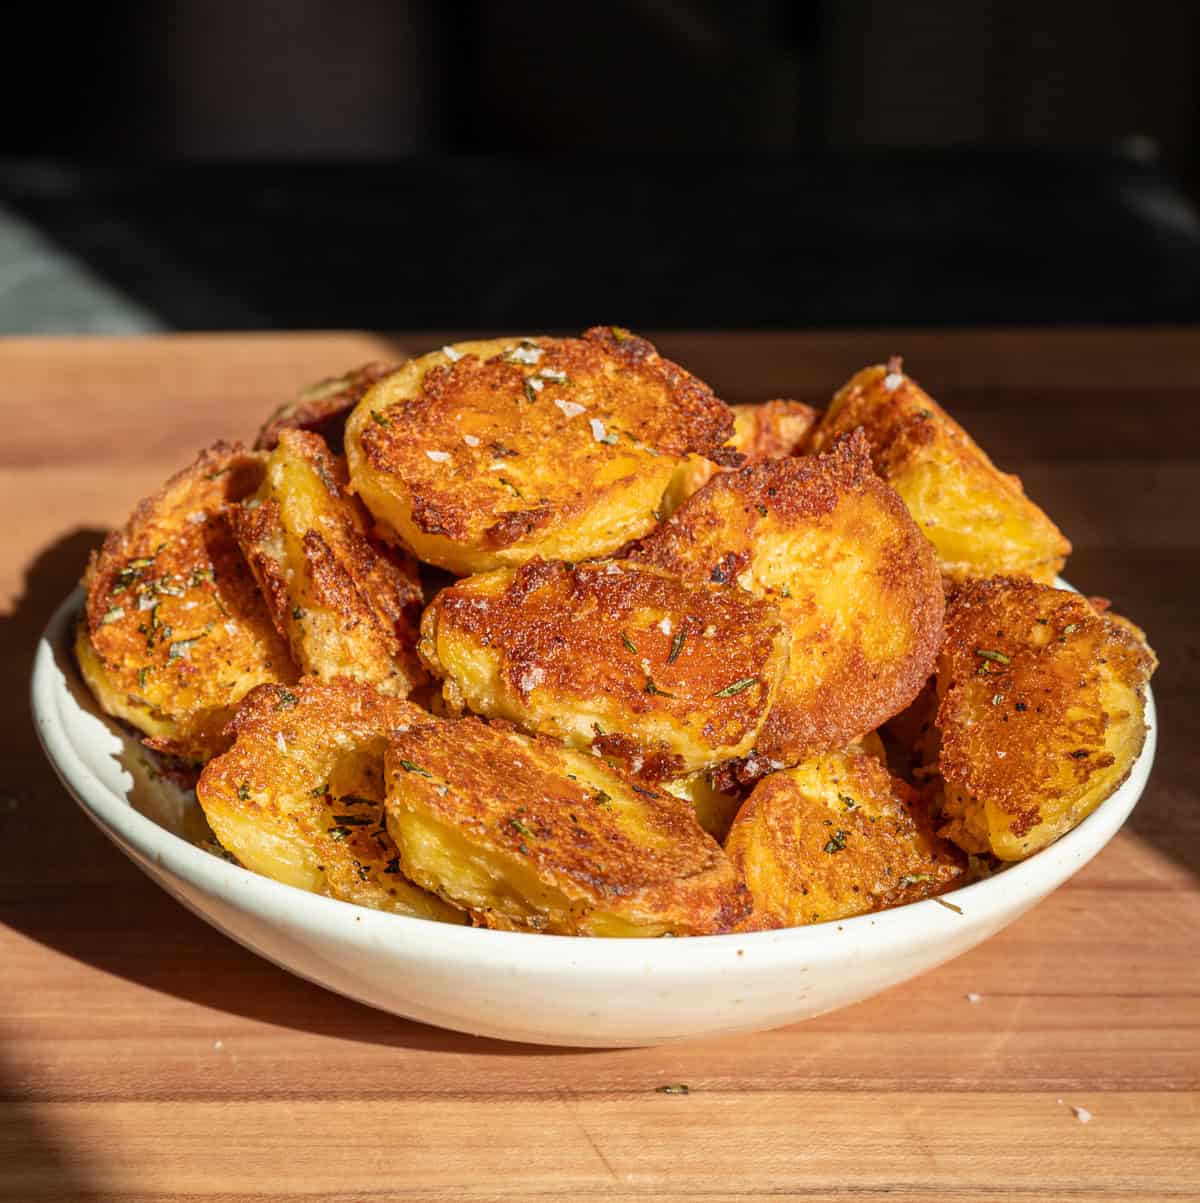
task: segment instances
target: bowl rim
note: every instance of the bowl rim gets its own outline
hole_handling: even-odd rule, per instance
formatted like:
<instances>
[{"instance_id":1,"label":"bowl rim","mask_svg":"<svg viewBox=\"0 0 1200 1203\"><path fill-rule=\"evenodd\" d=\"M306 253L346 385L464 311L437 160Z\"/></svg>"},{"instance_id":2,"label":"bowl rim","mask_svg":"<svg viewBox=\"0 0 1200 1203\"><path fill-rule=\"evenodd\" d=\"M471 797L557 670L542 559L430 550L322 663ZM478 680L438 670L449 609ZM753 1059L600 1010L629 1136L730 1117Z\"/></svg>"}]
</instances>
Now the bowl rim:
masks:
<instances>
[{"instance_id":1,"label":"bowl rim","mask_svg":"<svg viewBox=\"0 0 1200 1203\"><path fill-rule=\"evenodd\" d=\"M1154 692L1146 685L1145 742L1123 783L1075 828L1025 861L1010 864L1002 871L942 895L867 914L798 927L663 940L622 937L553 936L449 924L372 909L292 887L225 860L182 838L137 810L96 775L76 749L71 730L58 711L67 680L57 660L64 654L73 666L72 633L84 596L79 586L55 610L37 644L31 681L31 705L35 729L46 757L70 795L109 838L158 867L236 907L277 919L284 913L292 923L338 927L339 934L380 944L410 944L468 961L494 960L513 968L515 955L531 953L541 962L548 951L558 966L645 970L645 958L630 956L654 948L653 960L676 972L703 968L704 953L743 956L752 952L807 965L847 954L846 950L923 944L947 936L947 923L984 922L1036 903L1096 855L1120 829L1142 793L1154 762L1158 736ZM106 724L110 721L93 701L88 711Z\"/></svg>"}]
</instances>

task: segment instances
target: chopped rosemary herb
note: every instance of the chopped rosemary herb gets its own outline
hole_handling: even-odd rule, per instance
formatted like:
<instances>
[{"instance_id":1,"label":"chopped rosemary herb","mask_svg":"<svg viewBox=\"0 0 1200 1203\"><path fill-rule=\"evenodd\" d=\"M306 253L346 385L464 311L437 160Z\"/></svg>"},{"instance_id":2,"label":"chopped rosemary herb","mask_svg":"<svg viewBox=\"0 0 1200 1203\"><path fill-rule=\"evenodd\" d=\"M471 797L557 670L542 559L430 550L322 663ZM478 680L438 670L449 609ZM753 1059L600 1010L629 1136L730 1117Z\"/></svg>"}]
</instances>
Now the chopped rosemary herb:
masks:
<instances>
[{"instance_id":1,"label":"chopped rosemary herb","mask_svg":"<svg viewBox=\"0 0 1200 1203\"><path fill-rule=\"evenodd\" d=\"M976 655L986 660L1006 665L1011 664L1011 658L1005 653L989 649L977 648Z\"/></svg>"},{"instance_id":2,"label":"chopped rosemary herb","mask_svg":"<svg viewBox=\"0 0 1200 1203\"><path fill-rule=\"evenodd\" d=\"M137 678L139 689L144 689L146 685L146 681L149 673L151 671L149 667L143 667L138 670Z\"/></svg>"},{"instance_id":3,"label":"chopped rosemary herb","mask_svg":"<svg viewBox=\"0 0 1200 1203\"><path fill-rule=\"evenodd\" d=\"M823 847L824 852L831 854L837 853L844 850L846 845L847 832L839 828Z\"/></svg>"},{"instance_id":4,"label":"chopped rosemary herb","mask_svg":"<svg viewBox=\"0 0 1200 1203\"><path fill-rule=\"evenodd\" d=\"M657 792L648 788L636 785L631 785L633 791L646 797L658 800L660 796Z\"/></svg>"},{"instance_id":5,"label":"chopped rosemary herb","mask_svg":"<svg viewBox=\"0 0 1200 1203\"><path fill-rule=\"evenodd\" d=\"M664 690L658 687L651 677L647 677L644 687L644 692L647 694L667 697L672 698L676 696L674 693Z\"/></svg>"},{"instance_id":6,"label":"chopped rosemary herb","mask_svg":"<svg viewBox=\"0 0 1200 1203\"><path fill-rule=\"evenodd\" d=\"M173 642L168 646L168 661L173 661L179 659L190 659L190 648L204 636L197 636L192 638ZM168 636L171 628L164 628L164 639Z\"/></svg>"},{"instance_id":7,"label":"chopped rosemary herb","mask_svg":"<svg viewBox=\"0 0 1200 1203\"><path fill-rule=\"evenodd\" d=\"M943 907L952 911L959 915L963 914L962 908L939 897L935 897L932 901Z\"/></svg>"},{"instance_id":8,"label":"chopped rosemary herb","mask_svg":"<svg viewBox=\"0 0 1200 1203\"><path fill-rule=\"evenodd\" d=\"M274 709L277 711L295 708L299 703L299 699L297 695L286 689L282 689Z\"/></svg>"},{"instance_id":9,"label":"chopped rosemary herb","mask_svg":"<svg viewBox=\"0 0 1200 1203\"><path fill-rule=\"evenodd\" d=\"M125 613L123 606L118 605L108 608L101 620L101 625L105 625L109 623L114 622L124 617Z\"/></svg>"},{"instance_id":10,"label":"chopped rosemary herb","mask_svg":"<svg viewBox=\"0 0 1200 1203\"><path fill-rule=\"evenodd\" d=\"M291 613L293 620L298 621L304 618L304 610L298 605L293 607Z\"/></svg>"},{"instance_id":11,"label":"chopped rosemary herb","mask_svg":"<svg viewBox=\"0 0 1200 1203\"><path fill-rule=\"evenodd\" d=\"M1072 623L1066 625L1063 629L1063 635L1069 635L1074 633L1080 629L1078 624Z\"/></svg>"},{"instance_id":12,"label":"chopped rosemary herb","mask_svg":"<svg viewBox=\"0 0 1200 1203\"><path fill-rule=\"evenodd\" d=\"M686 630L680 629L674 637L667 660L667 664L674 664L680 654L686 638Z\"/></svg>"},{"instance_id":13,"label":"chopped rosemary herb","mask_svg":"<svg viewBox=\"0 0 1200 1203\"><path fill-rule=\"evenodd\" d=\"M523 382L523 389L526 400L531 403L537 402L537 391L534 387L532 382L527 376Z\"/></svg>"},{"instance_id":14,"label":"chopped rosemary herb","mask_svg":"<svg viewBox=\"0 0 1200 1203\"><path fill-rule=\"evenodd\" d=\"M757 504L755 507L759 515L764 517L767 516L768 511L766 506L762 504Z\"/></svg>"},{"instance_id":15,"label":"chopped rosemary herb","mask_svg":"<svg viewBox=\"0 0 1200 1203\"><path fill-rule=\"evenodd\" d=\"M498 483L507 488L517 497L523 500L523 495L517 487L506 477L502 475L497 477Z\"/></svg>"},{"instance_id":16,"label":"chopped rosemary herb","mask_svg":"<svg viewBox=\"0 0 1200 1203\"><path fill-rule=\"evenodd\" d=\"M621 641L626 650L633 654L638 654L638 649L626 632L622 629L621 636Z\"/></svg>"},{"instance_id":17,"label":"chopped rosemary herb","mask_svg":"<svg viewBox=\"0 0 1200 1203\"><path fill-rule=\"evenodd\" d=\"M991 704L994 706L1000 705L1003 700L1003 695L1000 693L995 693L991 699Z\"/></svg>"},{"instance_id":18,"label":"chopped rosemary herb","mask_svg":"<svg viewBox=\"0 0 1200 1203\"><path fill-rule=\"evenodd\" d=\"M711 695L716 698L733 696L742 692L759 682L758 676L753 676L734 682Z\"/></svg>"},{"instance_id":19,"label":"chopped rosemary herb","mask_svg":"<svg viewBox=\"0 0 1200 1203\"><path fill-rule=\"evenodd\" d=\"M398 762L405 771L429 778L433 775L423 768L411 761L401 758Z\"/></svg>"},{"instance_id":20,"label":"chopped rosemary herb","mask_svg":"<svg viewBox=\"0 0 1200 1203\"><path fill-rule=\"evenodd\" d=\"M526 824L522 820L515 818L510 818L507 825L514 831L522 836L528 837L532 837L534 834Z\"/></svg>"},{"instance_id":21,"label":"chopped rosemary herb","mask_svg":"<svg viewBox=\"0 0 1200 1203\"><path fill-rule=\"evenodd\" d=\"M790 585L784 584L780 591L780 596L784 598L789 598L792 596L791 592Z\"/></svg>"},{"instance_id":22,"label":"chopped rosemary herb","mask_svg":"<svg viewBox=\"0 0 1200 1203\"><path fill-rule=\"evenodd\" d=\"M918 874L910 874L902 876L897 883L898 888L903 888L932 880L932 875L924 873Z\"/></svg>"},{"instance_id":23,"label":"chopped rosemary herb","mask_svg":"<svg viewBox=\"0 0 1200 1203\"><path fill-rule=\"evenodd\" d=\"M247 801L250 797L250 791L248 781L242 781L237 788L237 797L239 801Z\"/></svg>"},{"instance_id":24,"label":"chopped rosemary herb","mask_svg":"<svg viewBox=\"0 0 1200 1203\"><path fill-rule=\"evenodd\" d=\"M378 411L371 411L370 416L373 421L380 426L385 428L390 427L391 421Z\"/></svg>"},{"instance_id":25,"label":"chopped rosemary herb","mask_svg":"<svg viewBox=\"0 0 1200 1203\"><path fill-rule=\"evenodd\" d=\"M351 829L346 826L333 826L327 830L335 842L342 842L351 835Z\"/></svg>"},{"instance_id":26,"label":"chopped rosemary herb","mask_svg":"<svg viewBox=\"0 0 1200 1203\"><path fill-rule=\"evenodd\" d=\"M597 790L592 797L592 801L601 806L606 806L611 805L611 797L603 790Z\"/></svg>"}]
</instances>

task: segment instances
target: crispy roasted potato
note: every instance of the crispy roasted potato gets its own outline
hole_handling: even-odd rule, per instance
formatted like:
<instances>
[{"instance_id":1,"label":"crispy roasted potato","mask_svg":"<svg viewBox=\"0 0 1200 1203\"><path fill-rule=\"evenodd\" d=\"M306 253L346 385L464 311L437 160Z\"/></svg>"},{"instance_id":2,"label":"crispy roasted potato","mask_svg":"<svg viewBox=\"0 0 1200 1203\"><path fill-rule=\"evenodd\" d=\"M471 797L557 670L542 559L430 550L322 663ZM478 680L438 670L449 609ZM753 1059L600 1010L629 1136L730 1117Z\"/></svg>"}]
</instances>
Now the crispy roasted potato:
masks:
<instances>
[{"instance_id":1,"label":"crispy roasted potato","mask_svg":"<svg viewBox=\"0 0 1200 1203\"><path fill-rule=\"evenodd\" d=\"M931 673L941 635L943 593L934 553L894 492L874 474L864 438L858 433L833 445L825 455L766 461L714 477L632 553L634 560L656 564L670 571L745 589L778 605L791 633L788 671L769 717L740 776L748 781L819 751L840 748L866 734L910 702Z\"/></svg>"},{"instance_id":2,"label":"crispy roasted potato","mask_svg":"<svg viewBox=\"0 0 1200 1203\"><path fill-rule=\"evenodd\" d=\"M970 853L990 852L1005 862L1023 859L1060 837L1095 809L1126 777L1145 742L1144 691L1155 662L1137 629L1107 614L1098 614L1085 597L1020 578L997 577L961 583L951 591L947 603L945 644L938 662L940 768L944 784L944 834Z\"/></svg>"},{"instance_id":3,"label":"crispy roasted potato","mask_svg":"<svg viewBox=\"0 0 1200 1203\"><path fill-rule=\"evenodd\" d=\"M426 561L462 575L522 563L537 556L574 560L603 556L647 532L657 521L656 511L677 464L689 453L716 454L732 429L732 414L705 384L658 354L649 343L616 327L589 329L581 338L506 339L463 343L413 360L371 389L348 421L346 444L353 484L382 529Z\"/></svg>"},{"instance_id":4,"label":"crispy roasted potato","mask_svg":"<svg viewBox=\"0 0 1200 1203\"><path fill-rule=\"evenodd\" d=\"M745 464L767 459L782 458L798 453L820 415L819 411L799 401L779 399L759 404L743 404L731 406L735 423L734 434L724 447L744 457ZM663 517L669 517L687 497L692 495L723 467L702 455L690 455L677 469L660 508Z\"/></svg>"},{"instance_id":5,"label":"crispy roasted potato","mask_svg":"<svg viewBox=\"0 0 1200 1203\"><path fill-rule=\"evenodd\" d=\"M856 374L838 393L810 438L811 451L825 450L837 436L861 426L867 436L876 469L897 491L920 527L935 546L943 573L954 579L1000 573L1025 573L1042 582L1052 582L1071 551L1070 544L1049 518L1024 493L1018 477L1000 472L977 444L916 382L903 373L899 358L886 365L867 368Z\"/></svg>"},{"instance_id":6,"label":"crispy roasted potato","mask_svg":"<svg viewBox=\"0 0 1200 1203\"><path fill-rule=\"evenodd\" d=\"M84 579L88 604L75 643L82 675L105 711L143 731L148 747L185 759L204 760L229 746L224 730L238 702L252 687L267 682L291 682L298 676L285 642L279 637L229 526L229 507L255 489L262 479L264 458L235 444L217 443L138 506L124 527L111 533L90 560Z\"/></svg>"},{"instance_id":7,"label":"crispy roasted potato","mask_svg":"<svg viewBox=\"0 0 1200 1203\"><path fill-rule=\"evenodd\" d=\"M289 642L293 657L305 674L327 679L343 676L374 683L386 692L405 695L427 679L416 655L416 626L422 599L416 564L399 553L377 547L368 538L369 519L358 500L348 494L345 462L331 454L319 434L284 428L268 461L259 491L232 511L231 518L239 544L265 597L276 628Z\"/></svg>"},{"instance_id":8,"label":"crispy roasted potato","mask_svg":"<svg viewBox=\"0 0 1200 1203\"><path fill-rule=\"evenodd\" d=\"M537 560L516 569L502 569L463 580L439 593L422 618L420 652L433 674L446 678L445 698L452 707L465 707L621 760L635 773L653 779L689 773L750 752L788 665L788 629L774 606L741 591L681 579L651 565L606 561L577 565Z\"/></svg>"},{"instance_id":9,"label":"crispy roasted potato","mask_svg":"<svg viewBox=\"0 0 1200 1203\"><path fill-rule=\"evenodd\" d=\"M393 736L386 758L388 827L399 849L402 866L413 880L470 910L477 921L496 928L594 936L651 936L713 933L728 930L748 914L749 898L719 846L699 828L686 801L640 785L593 755L570 750L542 737L529 738L504 726L467 718L412 727Z\"/></svg>"},{"instance_id":10,"label":"crispy roasted potato","mask_svg":"<svg viewBox=\"0 0 1200 1203\"><path fill-rule=\"evenodd\" d=\"M255 449L274 450L283 429L297 429L311 431L321 436L333 451L340 454L343 448L346 419L367 391L377 382L397 369L397 365L390 366L372 362L356 368L341 376L320 381L301 392L297 398L280 406L260 429L255 442Z\"/></svg>"},{"instance_id":11,"label":"crispy roasted potato","mask_svg":"<svg viewBox=\"0 0 1200 1203\"><path fill-rule=\"evenodd\" d=\"M796 926L839 919L910 902L941 893L955 885L964 869L965 857L935 835L923 802L913 789L888 773L876 757L860 747L818 755L789 770L773 773L758 783L734 821L724 847L753 894L755 911L743 927L750 930Z\"/></svg>"},{"instance_id":12,"label":"crispy roasted potato","mask_svg":"<svg viewBox=\"0 0 1200 1203\"><path fill-rule=\"evenodd\" d=\"M432 721L425 711L358 681L305 679L293 687L261 686L245 698L232 724L233 747L206 765L197 786L197 797L219 842L247 868L295 887L380 910L455 923L466 922L464 913L412 884L401 872L397 851L385 825L383 757L389 731Z\"/></svg>"}]
</instances>

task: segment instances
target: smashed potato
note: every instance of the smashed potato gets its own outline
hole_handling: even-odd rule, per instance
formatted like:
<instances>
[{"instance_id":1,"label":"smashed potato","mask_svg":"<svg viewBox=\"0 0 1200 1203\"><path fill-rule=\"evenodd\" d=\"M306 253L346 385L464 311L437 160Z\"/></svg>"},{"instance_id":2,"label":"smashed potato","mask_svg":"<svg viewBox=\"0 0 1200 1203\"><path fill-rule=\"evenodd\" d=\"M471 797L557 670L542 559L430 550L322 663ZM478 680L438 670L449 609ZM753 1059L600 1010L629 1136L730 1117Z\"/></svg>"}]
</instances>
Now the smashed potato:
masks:
<instances>
[{"instance_id":1,"label":"smashed potato","mask_svg":"<svg viewBox=\"0 0 1200 1203\"><path fill-rule=\"evenodd\" d=\"M272 451L278 442L280 433L287 429L307 430L320 435L335 453L342 453L346 419L367 391L377 382L396 370L396 366L368 363L337 377L320 381L301 392L297 398L280 406L260 429L254 444L256 449Z\"/></svg>"},{"instance_id":2,"label":"smashed potato","mask_svg":"<svg viewBox=\"0 0 1200 1203\"><path fill-rule=\"evenodd\" d=\"M420 559L462 575L522 563L537 556L575 561L602 556L645 534L658 521L656 512L677 465L687 453L716 454L733 427L730 411L701 381L657 354L651 344L617 327L601 327L576 338L507 339L462 343L413 360L375 386L363 399L347 423L346 446L353 485L384 532L412 550Z\"/></svg>"},{"instance_id":3,"label":"smashed potato","mask_svg":"<svg viewBox=\"0 0 1200 1203\"><path fill-rule=\"evenodd\" d=\"M779 399L759 404L743 404L730 406L734 416L734 434L724 447L743 456L745 464L797 454L820 415L816 409L798 401ZM677 469L660 508L663 517L669 517L687 497L691 496L721 469L721 465L701 455L691 455Z\"/></svg>"},{"instance_id":4,"label":"smashed potato","mask_svg":"<svg viewBox=\"0 0 1200 1203\"><path fill-rule=\"evenodd\" d=\"M357 499L348 494L345 462L333 455L318 434L283 428L257 493L231 512L235 534L265 598L277 630L289 641L293 657L305 674L325 679L343 676L374 683L387 692L405 695L426 679L416 655L416 620L423 600L416 565L394 553L379 550L368 537L369 520Z\"/></svg>"},{"instance_id":5,"label":"smashed potato","mask_svg":"<svg viewBox=\"0 0 1200 1203\"><path fill-rule=\"evenodd\" d=\"M1023 859L1054 841L1089 814L1122 783L1141 750L1145 738L1144 694L1155 660L1134 627L1097 610L1081 595L1018 578L999 577L960 584L949 593L945 643L938 665L940 768L944 784L945 834L969 852L990 852L1005 862Z\"/></svg>"},{"instance_id":6,"label":"smashed potato","mask_svg":"<svg viewBox=\"0 0 1200 1203\"><path fill-rule=\"evenodd\" d=\"M197 786L197 796L217 840L246 867L286 884L371 908L447 922L464 923L464 913L412 884L401 872L397 850L385 827L383 753L389 731L431 721L428 714L407 703L352 680L317 681L308 677L293 687L261 686L246 697L232 724L233 747L207 764Z\"/></svg>"},{"instance_id":7,"label":"smashed potato","mask_svg":"<svg viewBox=\"0 0 1200 1203\"><path fill-rule=\"evenodd\" d=\"M872 730L912 700L932 671L941 635L943 592L934 553L895 493L872 470L865 439L858 433L836 443L822 456L770 460L713 478L633 552L633 558L684 575L745 589L776 604L790 629L789 669L751 757L739 772L748 781L819 751L842 747Z\"/></svg>"},{"instance_id":8,"label":"smashed potato","mask_svg":"<svg viewBox=\"0 0 1200 1203\"><path fill-rule=\"evenodd\" d=\"M654 566L614 561L576 565L538 560L516 569L502 569L463 580L439 593L422 618L420 653L434 675L446 678L444 694L451 707L511 720L523 727L623 760L633 772L654 779L688 773L749 752L775 698L788 663L788 630L775 607L748 594L700 582L688 583Z\"/></svg>"},{"instance_id":9,"label":"smashed potato","mask_svg":"<svg viewBox=\"0 0 1200 1203\"><path fill-rule=\"evenodd\" d=\"M84 579L88 602L75 644L82 675L105 711L144 732L147 746L183 759L204 760L229 746L224 730L242 696L264 682L291 682L298 676L285 642L279 637L230 529L228 509L260 484L264 458L235 444L217 443L138 506L124 527L111 533L90 560Z\"/></svg>"},{"instance_id":10,"label":"smashed potato","mask_svg":"<svg viewBox=\"0 0 1200 1203\"><path fill-rule=\"evenodd\" d=\"M899 359L860 371L839 391L810 438L810 450L822 451L839 435L861 426L869 441L875 468L899 494L917 523L936 548L943 573L952 578L1022 572L1049 584L1061 570L1072 547L1055 525L1025 494L1018 477L1000 472L979 446L916 382L903 373Z\"/></svg>"},{"instance_id":11,"label":"smashed potato","mask_svg":"<svg viewBox=\"0 0 1200 1203\"><path fill-rule=\"evenodd\" d=\"M730 929L748 914L749 898L720 847L698 826L687 803L616 772L600 758L472 718L411 727L394 735L386 755L388 827L399 849L402 867L414 881L467 909L487 927L594 936L650 936L714 933Z\"/></svg>"},{"instance_id":12,"label":"smashed potato","mask_svg":"<svg viewBox=\"0 0 1200 1203\"><path fill-rule=\"evenodd\" d=\"M759 782L736 817L724 848L743 876L754 899L754 912L743 928L753 930L794 926L834 920L919 900L953 888L963 871L964 857L935 835L922 800L912 788L889 774L876 757L860 747L818 755L793 768L771 774Z\"/></svg>"}]
</instances>

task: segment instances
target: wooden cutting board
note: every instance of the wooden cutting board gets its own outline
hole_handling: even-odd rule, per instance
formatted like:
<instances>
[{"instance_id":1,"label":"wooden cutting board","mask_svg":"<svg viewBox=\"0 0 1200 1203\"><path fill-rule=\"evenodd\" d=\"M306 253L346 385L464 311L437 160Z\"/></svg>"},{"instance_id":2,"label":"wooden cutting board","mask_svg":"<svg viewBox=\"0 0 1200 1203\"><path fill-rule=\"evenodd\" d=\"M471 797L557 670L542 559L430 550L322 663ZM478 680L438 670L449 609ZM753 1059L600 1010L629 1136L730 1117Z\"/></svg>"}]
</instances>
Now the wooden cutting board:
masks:
<instances>
[{"instance_id":1,"label":"wooden cutting board","mask_svg":"<svg viewBox=\"0 0 1200 1203\"><path fill-rule=\"evenodd\" d=\"M1200 722L1196 698L1200 448L1200 331L1141 331L664 335L657 341L734 402L790 395L819 404L857 367L896 352L1055 517L1077 544L1068 575L1084 591L1106 594L1146 627L1164 662L1155 684L1162 724L1158 767L1132 822L1097 860L1021 922L940 970L846 1011L776 1032L654 1049L589 1052L519 1047L446 1033L372 1011L289 976L218 935L156 889L93 829L64 793L35 745L25 697L33 644L45 618L78 577L88 550L171 470L216 437L250 437L263 414L307 382L359 361L440 345L449 333L383 337L339 333L0 342L0 593L0 644L13 686L3 700L4 764L0 792L0 1200L121 1201L601 1198L940 1200L1200 1199ZM687 1096L657 1092L687 1082Z\"/></svg>"}]
</instances>

